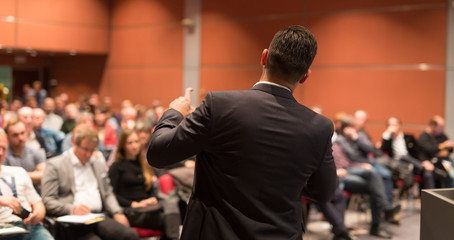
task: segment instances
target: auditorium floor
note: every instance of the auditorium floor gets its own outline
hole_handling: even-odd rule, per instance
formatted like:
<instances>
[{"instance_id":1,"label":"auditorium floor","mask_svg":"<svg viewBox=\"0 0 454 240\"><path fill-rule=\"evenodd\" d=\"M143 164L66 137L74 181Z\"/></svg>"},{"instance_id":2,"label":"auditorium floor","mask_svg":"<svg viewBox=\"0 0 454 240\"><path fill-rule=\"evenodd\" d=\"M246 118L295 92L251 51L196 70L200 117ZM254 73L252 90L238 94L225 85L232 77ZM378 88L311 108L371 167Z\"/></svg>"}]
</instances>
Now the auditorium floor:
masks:
<instances>
[{"instance_id":1,"label":"auditorium floor","mask_svg":"<svg viewBox=\"0 0 454 240\"><path fill-rule=\"evenodd\" d=\"M400 226L387 223L383 223L382 227L393 234L393 240L412 240L419 239L420 231L420 199L411 201L414 203L410 204L407 200L400 201L402 208L400 215L400 220L401 224ZM352 233L360 240L377 240L382 238L374 237L368 234L368 228L369 230L371 216L369 211L365 213L354 210L347 210L345 218L346 226L352 229ZM322 215L313 207L311 207L308 226L308 230L302 239L307 240L330 240L334 237L330 231L332 226L327 222L322 220Z\"/></svg>"}]
</instances>

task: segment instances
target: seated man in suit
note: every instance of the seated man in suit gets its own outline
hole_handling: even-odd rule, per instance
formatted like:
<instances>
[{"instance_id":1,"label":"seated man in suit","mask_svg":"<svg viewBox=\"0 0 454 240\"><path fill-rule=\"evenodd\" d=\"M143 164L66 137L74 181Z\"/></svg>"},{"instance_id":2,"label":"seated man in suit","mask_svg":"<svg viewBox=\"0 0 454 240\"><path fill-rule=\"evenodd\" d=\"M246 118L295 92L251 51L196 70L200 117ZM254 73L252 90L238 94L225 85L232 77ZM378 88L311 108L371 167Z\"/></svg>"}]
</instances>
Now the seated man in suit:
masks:
<instances>
[{"instance_id":1,"label":"seated man in suit","mask_svg":"<svg viewBox=\"0 0 454 240\"><path fill-rule=\"evenodd\" d=\"M401 128L402 124L401 120L396 117L390 117L387 122L387 128L382 135L382 139L381 150L391 158L398 161L399 166L395 169L404 181L404 188L408 188L413 185L413 174L417 174L423 176L423 184L422 188L435 188L434 178L432 172L434 168L433 164L429 161L426 160L421 162L418 158L419 156L419 149L416 140L413 135L404 133Z\"/></svg>"},{"instance_id":2,"label":"seated man in suit","mask_svg":"<svg viewBox=\"0 0 454 240\"><path fill-rule=\"evenodd\" d=\"M91 225L85 226L71 225L67 230L70 236L76 237L76 239L116 239L121 240L138 239L137 233L129 227L129 223L117 201L116 197L113 193L112 188L109 182L104 159L93 155L101 153L95 150L98 144L98 134L91 126L80 126L74 130L74 147L66 151L61 155L48 160L42 181L42 194L43 200L49 215L58 217L64 215L84 215L92 212L97 213L103 212L107 215L105 220Z\"/></svg>"},{"instance_id":3,"label":"seated man in suit","mask_svg":"<svg viewBox=\"0 0 454 240\"><path fill-rule=\"evenodd\" d=\"M49 232L42 226L40 222L44 218L46 210L40 196L33 187L32 182L30 178L22 167L5 166L1 165L4 161L6 156L6 150L8 147L8 143L6 135L4 131L0 129L0 179L3 181L0 181L0 223L11 223L14 225L25 228L31 233L25 235L21 235L10 238L2 236L1 239L28 240L38 239L41 240L49 240L53 239Z\"/></svg>"}]
</instances>

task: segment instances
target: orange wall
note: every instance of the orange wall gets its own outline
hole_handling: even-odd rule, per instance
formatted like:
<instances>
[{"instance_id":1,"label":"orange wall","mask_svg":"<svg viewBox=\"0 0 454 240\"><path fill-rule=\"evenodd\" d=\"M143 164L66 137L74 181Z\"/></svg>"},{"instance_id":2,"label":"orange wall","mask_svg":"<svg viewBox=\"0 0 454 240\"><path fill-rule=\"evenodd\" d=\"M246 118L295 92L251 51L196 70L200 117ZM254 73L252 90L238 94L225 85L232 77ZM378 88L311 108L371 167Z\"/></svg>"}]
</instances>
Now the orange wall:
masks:
<instances>
[{"instance_id":1,"label":"orange wall","mask_svg":"<svg viewBox=\"0 0 454 240\"><path fill-rule=\"evenodd\" d=\"M9 17L12 21L0 21L0 28L3 32L0 36L0 43L5 47L51 51L61 51L66 52L74 50L80 53L88 53L105 54L108 52L109 8L109 0L66 0L62 1L48 0L2 0L0 9L0 17L4 18Z\"/></svg>"},{"instance_id":2,"label":"orange wall","mask_svg":"<svg viewBox=\"0 0 454 240\"><path fill-rule=\"evenodd\" d=\"M352 113L359 108L369 112L370 122L368 129L374 139L378 140L388 117L395 114L402 119L407 130L417 134L422 130L431 116L435 114L444 114L444 106L447 2L443 0L387 0L371 1L355 0L335 1L289 0L281 5L272 0L254 1L232 0L228 1L201 1L202 16L201 35L200 99L209 91L219 90L248 89L259 79L261 72L259 61L262 50L267 47L275 32L288 25L300 24L308 27L318 39L319 51L312 68L312 75L306 83L295 91L296 99L310 107L317 104L322 106L327 117L332 117L337 111ZM182 61L184 30L180 22L184 14L184 1L134 0L41 0L3 0L0 9L0 17L15 16L17 20L12 22L0 21L0 44L25 49L29 47L49 51L68 51L72 49L90 54L74 58L64 57L48 60L45 65L50 67L50 76L59 80L58 92L68 91L73 97L81 91L95 92L112 97L114 107L118 107L122 99L130 99L135 103L149 105L152 99L158 98L166 105L182 92ZM109 53L107 58L91 54Z\"/></svg>"},{"instance_id":3,"label":"orange wall","mask_svg":"<svg viewBox=\"0 0 454 240\"><path fill-rule=\"evenodd\" d=\"M183 17L183 1L133 0L119 0L113 1L112 18L111 48L106 70L100 88L100 95L111 95L113 105L118 108L122 100L129 99L136 103L150 105L152 100L156 98L167 104L181 93L182 83L182 50L183 30L180 22Z\"/></svg>"},{"instance_id":4,"label":"orange wall","mask_svg":"<svg viewBox=\"0 0 454 240\"><path fill-rule=\"evenodd\" d=\"M268 44L276 31L288 25L300 24L309 28L318 39L319 51L312 68L312 75L303 87L296 88L295 95L300 102L308 106L321 105L326 116L332 118L336 112L343 111L352 114L359 109L365 109L369 114L369 124L367 128L374 140L379 140L387 118L392 115L398 116L403 120L405 129L418 135L433 114L444 114L446 23L447 6L445 0L399 0L363 1L359 0L337 1L289 1L284 4L276 4L272 0L262 1L259 6L256 2L235 0L223 3L203 1L202 30L201 80L200 85L203 93L214 90L235 89L246 89L252 86L259 78L261 71L259 64L260 53ZM419 69L420 63L427 64L429 70L425 71Z\"/></svg>"}]
</instances>

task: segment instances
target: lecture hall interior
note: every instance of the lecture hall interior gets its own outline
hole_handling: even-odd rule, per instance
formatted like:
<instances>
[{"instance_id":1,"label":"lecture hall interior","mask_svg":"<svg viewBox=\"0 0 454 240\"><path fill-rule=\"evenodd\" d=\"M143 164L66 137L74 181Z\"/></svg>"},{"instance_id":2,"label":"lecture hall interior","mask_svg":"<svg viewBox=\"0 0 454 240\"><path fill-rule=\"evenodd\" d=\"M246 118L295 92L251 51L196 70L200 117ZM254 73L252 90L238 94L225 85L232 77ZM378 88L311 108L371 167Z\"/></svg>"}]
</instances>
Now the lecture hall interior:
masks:
<instances>
[{"instance_id":1,"label":"lecture hall interior","mask_svg":"<svg viewBox=\"0 0 454 240\"><path fill-rule=\"evenodd\" d=\"M427 126L432 116L439 115L446 118L446 134L454 139L454 1L450 0L325 0L321 1L309 0L252 0L206 1L198 0L1 0L0 5L0 69L1 97L7 101L22 97L24 84L40 81L50 97L66 92L71 102L76 102L81 94L89 95L110 96L113 110L119 112L123 100L128 99L135 104L141 104L149 107L154 99L159 99L165 107L188 87L194 87L192 103L197 106L209 91L250 89L261 75L260 56L277 30L290 25L304 25L314 34L318 42L318 52L311 68L312 74L306 83L295 90L294 97L307 107L320 106L325 116L331 119L339 112L351 114L360 109L368 112L367 131L374 142L380 141L389 116L397 116L402 120L404 131L419 136Z\"/></svg>"}]
</instances>

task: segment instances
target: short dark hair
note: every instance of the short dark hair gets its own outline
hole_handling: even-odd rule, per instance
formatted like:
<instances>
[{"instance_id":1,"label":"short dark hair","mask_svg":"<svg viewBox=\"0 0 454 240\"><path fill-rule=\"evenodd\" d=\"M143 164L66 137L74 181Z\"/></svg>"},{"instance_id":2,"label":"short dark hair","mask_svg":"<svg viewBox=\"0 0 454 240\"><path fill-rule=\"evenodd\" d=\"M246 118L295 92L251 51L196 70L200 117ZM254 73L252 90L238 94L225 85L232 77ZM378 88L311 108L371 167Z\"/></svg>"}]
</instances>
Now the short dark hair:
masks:
<instances>
[{"instance_id":1,"label":"short dark hair","mask_svg":"<svg viewBox=\"0 0 454 240\"><path fill-rule=\"evenodd\" d=\"M294 83L303 75L308 72L308 70L313 61L317 52L317 41L310 31L304 27L300 26L291 26L276 33L270 44L266 66L267 72L270 76Z\"/></svg>"}]
</instances>

